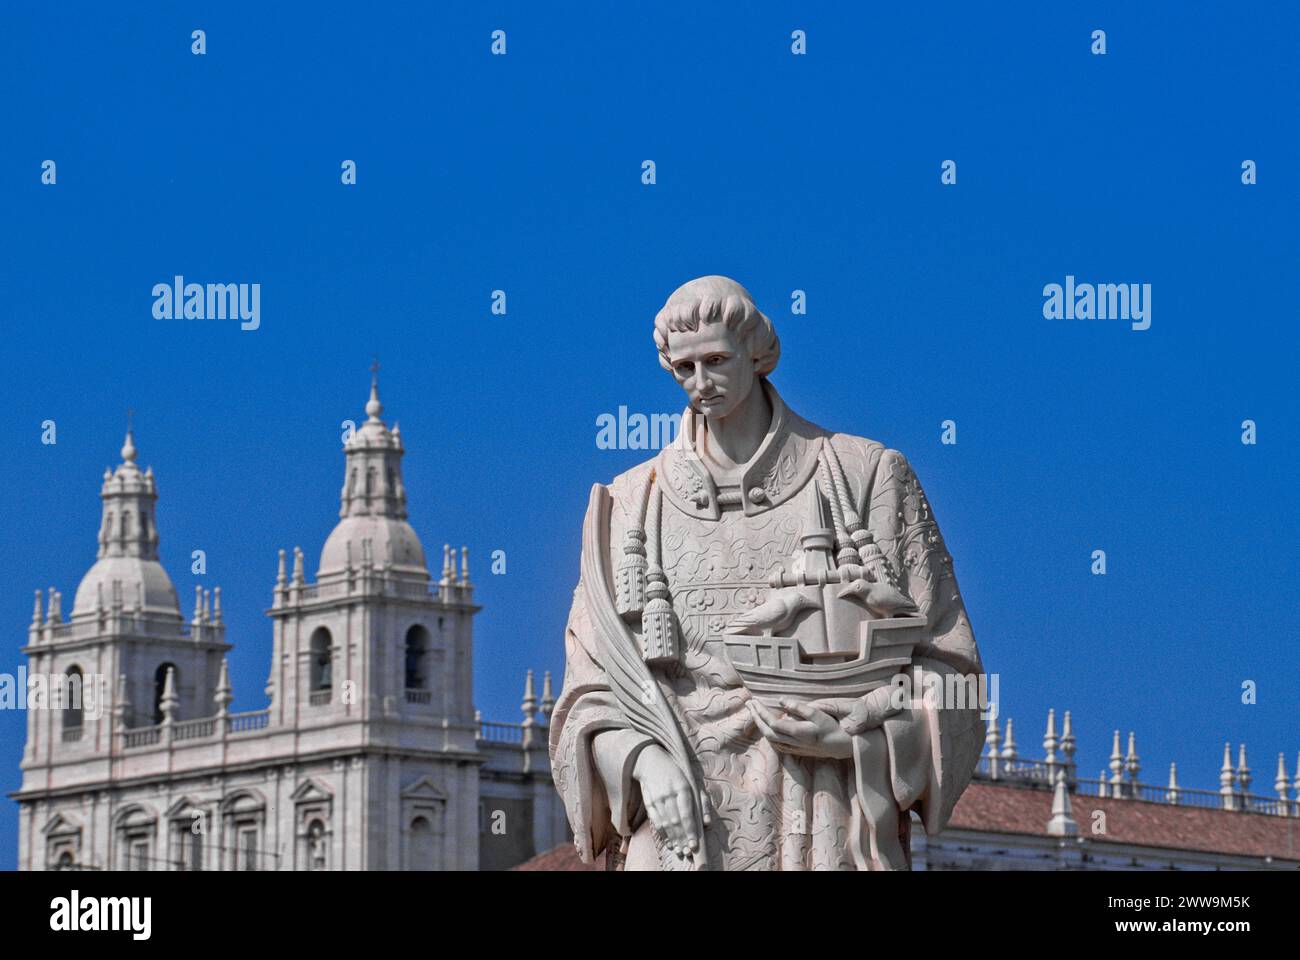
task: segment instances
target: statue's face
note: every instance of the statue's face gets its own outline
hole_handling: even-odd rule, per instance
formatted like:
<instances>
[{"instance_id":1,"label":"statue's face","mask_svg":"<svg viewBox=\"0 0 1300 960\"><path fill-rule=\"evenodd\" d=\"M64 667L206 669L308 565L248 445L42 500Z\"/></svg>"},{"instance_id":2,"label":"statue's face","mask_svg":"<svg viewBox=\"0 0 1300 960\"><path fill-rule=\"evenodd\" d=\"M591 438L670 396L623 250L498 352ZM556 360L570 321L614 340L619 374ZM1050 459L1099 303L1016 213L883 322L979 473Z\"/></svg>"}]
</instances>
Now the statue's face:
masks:
<instances>
[{"instance_id":1,"label":"statue's face","mask_svg":"<svg viewBox=\"0 0 1300 960\"><path fill-rule=\"evenodd\" d=\"M690 406L710 419L723 419L738 408L754 387L757 376L754 361L745 344L724 323L701 323L697 330L669 333L667 352L674 378L686 393Z\"/></svg>"}]
</instances>

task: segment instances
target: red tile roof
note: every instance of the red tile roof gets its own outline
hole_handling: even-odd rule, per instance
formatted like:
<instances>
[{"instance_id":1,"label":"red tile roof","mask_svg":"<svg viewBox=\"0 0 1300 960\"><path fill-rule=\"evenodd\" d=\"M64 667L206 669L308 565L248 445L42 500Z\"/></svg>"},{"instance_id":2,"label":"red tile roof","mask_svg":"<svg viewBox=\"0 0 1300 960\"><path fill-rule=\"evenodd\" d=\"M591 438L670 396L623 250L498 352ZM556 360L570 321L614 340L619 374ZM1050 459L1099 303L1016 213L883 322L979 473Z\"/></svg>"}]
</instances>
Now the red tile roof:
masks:
<instances>
[{"instance_id":1,"label":"red tile roof","mask_svg":"<svg viewBox=\"0 0 1300 960\"><path fill-rule=\"evenodd\" d=\"M603 853L591 864L581 862L574 844L570 842L555 847L510 869L519 871L592 871L605 869Z\"/></svg>"},{"instance_id":2,"label":"red tile roof","mask_svg":"<svg viewBox=\"0 0 1300 960\"><path fill-rule=\"evenodd\" d=\"M1115 843L1152 847L1300 861L1300 818L1250 813L1075 794L1071 796L1073 816L1078 823L1080 835L1098 843ZM995 833L1047 836L1047 824L1051 816L1052 794L1047 791L976 781L971 783L956 805L949 828ZM572 843L565 843L512 868L527 871L585 871L605 869L603 855L593 864L582 864ZM1105 812L1105 834L1093 834L1094 810Z\"/></svg>"},{"instance_id":3,"label":"red tile roof","mask_svg":"<svg viewBox=\"0 0 1300 960\"><path fill-rule=\"evenodd\" d=\"M1074 794L1071 798L1072 812L1082 836L1099 843L1118 843L1300 861L1300 818ZM1017 834L1047 835L1047 824L1051 816L1052 798L1051 792L976 781L971 783L958 801L949 824L950 828ZM1105 812L1105 834L1093 834L1094 810Z\"/></svg>"}]
</instances>

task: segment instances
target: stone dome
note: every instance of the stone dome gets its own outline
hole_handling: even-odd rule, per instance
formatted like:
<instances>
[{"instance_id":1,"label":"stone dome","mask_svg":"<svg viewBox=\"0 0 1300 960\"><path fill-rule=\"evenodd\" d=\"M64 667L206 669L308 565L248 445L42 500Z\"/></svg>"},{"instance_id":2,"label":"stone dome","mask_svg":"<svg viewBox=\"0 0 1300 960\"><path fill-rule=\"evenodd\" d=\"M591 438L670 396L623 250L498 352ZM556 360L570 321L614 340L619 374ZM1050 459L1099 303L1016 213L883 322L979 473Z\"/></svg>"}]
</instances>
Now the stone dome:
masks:
<instances>
[{"instance_id":1,"label":"stone dome","mask_svg":"<svg viewBox=\"0 0 1300 960\"><path fill-rule=\"evenodd\" d=\"M113 583L121 582L120 595L123 608L128 611L135 609L138 598L145 613L160 614L180 617L178 598L173 584L161 564L156 560L127 556L101 557L83 577L76 591L72 616L92 614L96 611L102 591L102 602L105 609L111 608L113 601Z\"/></svg>"},{"instance_id":2,"label":"stone dome","mask_svg":"<svg viewBox=\"0 0 1300 960\"><path fill-rule=\"evenodd\" d=\"M372 565L381 567L390 559L394 570L428 575L424 552L419 539L411 525L403 519L380 515L356 515L343 518L330 534L322 551L318 577L345 571L349 560L349 546L352 567L358 568L362 565L363 541L370 540L370 560Z\"/></svg>"}]
</instances>

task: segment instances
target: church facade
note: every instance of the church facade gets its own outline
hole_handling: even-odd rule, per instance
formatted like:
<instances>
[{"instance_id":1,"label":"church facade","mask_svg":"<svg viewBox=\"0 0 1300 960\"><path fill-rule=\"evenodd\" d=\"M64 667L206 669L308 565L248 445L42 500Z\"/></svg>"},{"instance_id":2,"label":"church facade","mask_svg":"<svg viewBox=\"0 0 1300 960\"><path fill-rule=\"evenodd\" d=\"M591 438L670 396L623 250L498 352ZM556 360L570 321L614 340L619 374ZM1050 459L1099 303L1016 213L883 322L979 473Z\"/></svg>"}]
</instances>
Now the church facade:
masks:
<instances>
[{"instance_id":1,"label":"church facade","mask_svg":"<svg viewBox=\"0 0 1300 960\"><path fill-rule=\"evenodd\" d=\"M220 589L196 591L193 615L183 618L174 585L158 559L157 491L152 468L141 471L130 431L119 467L104 474L97 560L83 578L65 619L61 592L38 593L25 652L30 676L50 678L43 709L29 709L22 786L12 796L20 805L19 869L260 870L467 870L507 868L568 839L567 823L550 775L545 728L553 702L549 674L538 698L531 671L525 682L522 723L483 723L473 705L472 649L475 606L466 551L444 547L440 579L432 579L420 540L407 518L400 430L386 426L374 382L364 420L345 443L346 465L339 522L325 543L314 582L307 579L303 551L281 552L271 610L273 640L264 710L233 714Z\"/></svg>"}]
</instances>

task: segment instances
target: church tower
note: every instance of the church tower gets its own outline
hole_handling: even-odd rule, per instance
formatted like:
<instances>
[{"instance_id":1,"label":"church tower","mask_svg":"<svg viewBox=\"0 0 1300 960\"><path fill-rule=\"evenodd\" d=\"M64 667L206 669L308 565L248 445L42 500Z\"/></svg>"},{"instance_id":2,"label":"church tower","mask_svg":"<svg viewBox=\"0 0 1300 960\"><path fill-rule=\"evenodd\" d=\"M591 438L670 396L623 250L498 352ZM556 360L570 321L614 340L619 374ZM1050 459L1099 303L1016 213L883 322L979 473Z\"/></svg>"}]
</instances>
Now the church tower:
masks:
<instances>
[{"instance_id":1,"label":"church tower","mask_svg":"<svg viewBox=\"0 0 1300 960\"><path fill-rule=\"evenodd\" d=\"M209 714L226 649L219 591L196 590L194 619L187 625L180 613L176 591L159 559L156 514L158 495L152 468L140 471L132 432L128 430L117 469L105 471L101 489L102 513L96 561L78 585L70 615L65 621L61 592L50 588L43 618L38 590L26 649L30 675L44 677L55 709L29 710L24 768L74 763L87 753L109 753L113 727L151 729L158 734L164 725Z\"/></svg>"},{"instance_id":2,"label":"church tower","mask_svg":"<svg viewBox=\"0 0 1300 960\"><path fill-rule=\"evenodd\" d=\"M371 869L472 868L478 865L467 844L447 844L446 837L476 835L478 778L477 729L472 698L472 625L475 612L465 548L458 557L445 545L440 580L432 582L423 546L407 518L407 495L400 466L404 451L399 426L386 427L376 379L372 381L365 421L347 436L339 521L323 546L315 582L307 581L303 551L295 547L291 560L281 551L273 602L274 648L267 686L271 727L296 727L305 745L320 749L358 737L376 752L365 758L372 789L391 794L390 808L370 811L370 841L357 853Z\"/></svg>"}]
</instances>

